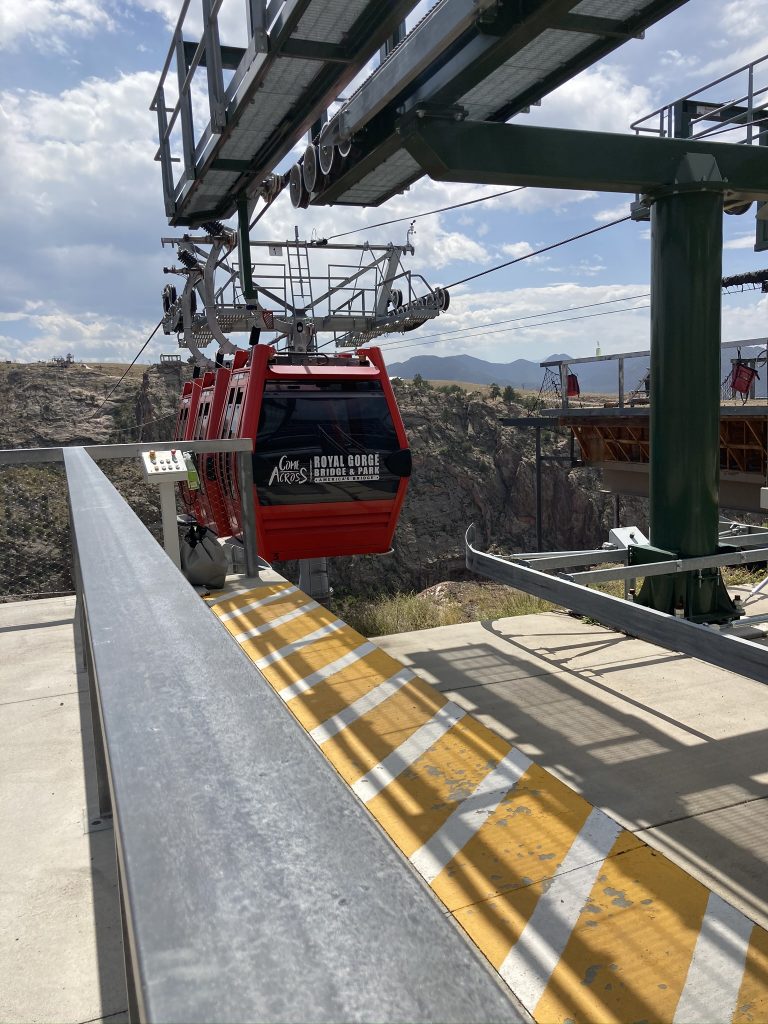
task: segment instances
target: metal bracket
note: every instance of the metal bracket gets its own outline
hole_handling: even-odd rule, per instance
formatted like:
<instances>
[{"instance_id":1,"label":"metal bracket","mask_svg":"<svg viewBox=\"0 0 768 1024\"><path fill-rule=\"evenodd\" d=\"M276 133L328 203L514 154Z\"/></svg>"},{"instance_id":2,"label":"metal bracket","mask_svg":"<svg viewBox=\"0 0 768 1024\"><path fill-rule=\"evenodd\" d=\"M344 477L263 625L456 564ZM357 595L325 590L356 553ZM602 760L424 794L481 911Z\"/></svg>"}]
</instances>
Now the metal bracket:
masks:
<instances>
[{"instance_id":1,"label":"metal bracket","mask_svg":"<svg viewBox=\"0 0 768 1024\"><path fill-rule=\"evenodd\" d=\"M112 830L114 826L112 814L107 814L101 815L96 812L89 812L89 808L84 808L82 814L83 835L104 831Z\"/></svg>"}]
</instances>

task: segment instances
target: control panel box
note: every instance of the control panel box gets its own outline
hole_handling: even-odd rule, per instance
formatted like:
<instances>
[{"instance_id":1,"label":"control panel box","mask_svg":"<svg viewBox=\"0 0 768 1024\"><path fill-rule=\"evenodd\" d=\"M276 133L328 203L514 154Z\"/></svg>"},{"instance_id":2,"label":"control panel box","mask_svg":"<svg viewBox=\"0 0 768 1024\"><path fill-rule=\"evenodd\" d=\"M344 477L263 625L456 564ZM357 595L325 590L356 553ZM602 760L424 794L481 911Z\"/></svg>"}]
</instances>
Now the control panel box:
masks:
<instances>
[{"instance_id":1,"label":"control panel box","mask_svg":"<svg viewBox=\"0 0 768 1024\"><path fill-rule=\"evenodd\" d=\"M160 483L164 481L178 482L187 480L187 468L182 451L176 448L167 450L152 450L142 453L142 466L145 479L154 483Z\"/></svg>"},{"instance_id":2,"label":"control panel box","mask_svg":"<svg viewBox=\"0 0 768 1024\"><path fill-rule=\"evenodd\" d=\"M760 505L761 509L768 509L768 487L762 487L760 491Z\"/></svg>"}]
</instances>

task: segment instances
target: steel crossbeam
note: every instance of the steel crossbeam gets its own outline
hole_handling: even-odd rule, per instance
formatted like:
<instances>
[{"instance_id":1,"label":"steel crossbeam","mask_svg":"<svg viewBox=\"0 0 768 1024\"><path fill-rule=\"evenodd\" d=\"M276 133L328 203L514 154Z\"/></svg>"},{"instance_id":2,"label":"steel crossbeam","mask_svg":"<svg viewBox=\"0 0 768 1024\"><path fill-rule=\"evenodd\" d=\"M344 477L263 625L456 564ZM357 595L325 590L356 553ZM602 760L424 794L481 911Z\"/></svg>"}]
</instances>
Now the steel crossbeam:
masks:
<instances>
[{"instance_id":1,"label":"steel crossbeam","mask_svg":"<svg viewBox=\"0 0 768 1024\"><path fill-rule=\"evenodd\" d=\"M685 139L663 139L655 137L472 121L454 122L444 118L427 116L415 119L402 128L405 147L431 177L440 180L550 188L583 189L630 193L657 193L667 186L678 191L708 189L746 199L768 199L768 147L763 148Z\"/></svg>"}]
</instances>

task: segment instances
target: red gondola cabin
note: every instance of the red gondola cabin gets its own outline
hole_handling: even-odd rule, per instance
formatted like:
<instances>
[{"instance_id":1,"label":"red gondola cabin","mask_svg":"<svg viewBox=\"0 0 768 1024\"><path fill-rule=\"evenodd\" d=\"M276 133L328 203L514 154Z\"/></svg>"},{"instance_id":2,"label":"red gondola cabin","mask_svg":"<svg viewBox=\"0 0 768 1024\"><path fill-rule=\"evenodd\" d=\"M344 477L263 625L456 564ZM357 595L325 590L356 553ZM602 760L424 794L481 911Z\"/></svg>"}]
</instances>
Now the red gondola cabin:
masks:
<instances>
[{"instance_id":1,"label":"red gondola cabin","mask_svg":"<svg viewBox=\"0 0 768 1024\"><path fill-rule=\"evenodd\" d=\"M215 437L246 437L254 439L253 467L258 547L260 555L269 561L384 552L389 551L411 471L411 456L402 422L379 348L362 349L348 356L278 355L271 346L254 346L249 365L242 365L246 353L237 353L227 379L227 388ZM203 490L215 483L217 501L224 501L227 533L240 534L240 497L235 455L223 454L217 457L210 471L199 473ZM221 527L210 511L215 502L202 499L195 509L207 526Z\"/></svg>"}]
</instances>

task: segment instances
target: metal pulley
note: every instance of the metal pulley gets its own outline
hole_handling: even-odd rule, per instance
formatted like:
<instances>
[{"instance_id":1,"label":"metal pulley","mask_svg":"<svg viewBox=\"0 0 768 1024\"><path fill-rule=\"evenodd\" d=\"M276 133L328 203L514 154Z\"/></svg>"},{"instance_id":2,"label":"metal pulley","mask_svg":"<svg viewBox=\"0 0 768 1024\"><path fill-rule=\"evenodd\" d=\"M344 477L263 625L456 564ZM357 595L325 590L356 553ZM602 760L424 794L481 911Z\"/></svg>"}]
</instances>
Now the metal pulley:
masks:
<instances>
[{"instance_id":1,"label":"metal pulley","mask_svg":"<svg viewBox=\"0 0 768 1024\"><path fill-rule=\"evenodd\" d=\"M307 208L309 204L309 194L304 183L302 164L298 163L291 167L289 179L289 186L291 202L294 208Z\"/></svg>"},{"instance_id":2,"label":"metal pulley","mask_svg":"<svg viewBox=\"0 0 768 1024\"><path fill-rule=\"evenodd\" d=\"M320 176L319 171L318 148L314 145L310 144L306 149L303 157L302 174L303 182L307 192L311 194L316 188Z\"/></svg>"},{"instance_id":3,"label":"metal pulley","mask_svg":"<svg viewBox=\"0 0 768 1024\"><path fill-rule=\"evenodd\" d=\"M333 143L323 145L322 138L318 147L319 166L322 173L327 176L334 176L341 168L342 162L342 158L337 148Z\"/></svg>"}]
</instances>

